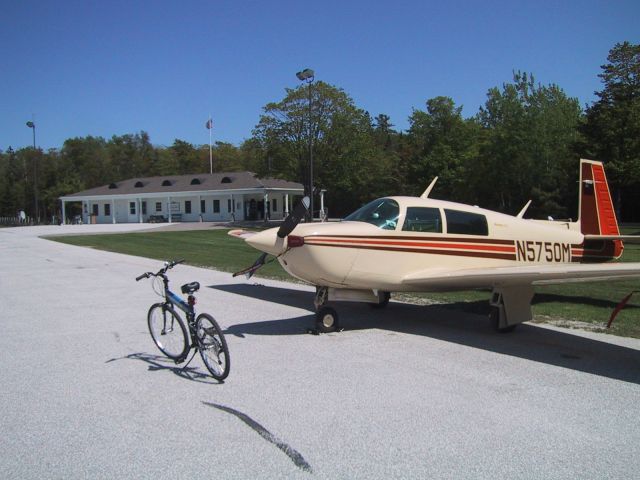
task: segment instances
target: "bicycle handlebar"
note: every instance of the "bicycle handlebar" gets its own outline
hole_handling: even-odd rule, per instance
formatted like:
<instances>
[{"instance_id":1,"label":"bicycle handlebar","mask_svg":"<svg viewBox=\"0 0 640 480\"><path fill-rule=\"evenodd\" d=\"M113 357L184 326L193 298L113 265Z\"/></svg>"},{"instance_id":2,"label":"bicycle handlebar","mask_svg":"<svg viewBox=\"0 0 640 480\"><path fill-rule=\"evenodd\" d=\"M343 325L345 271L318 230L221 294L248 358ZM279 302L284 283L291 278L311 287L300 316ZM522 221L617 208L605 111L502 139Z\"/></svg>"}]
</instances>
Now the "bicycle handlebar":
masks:
<instances>
[{"instance_id":1,"label":"bicycle handlebar","mask_svg":"<svg viewBox=\"0 0 640 480\"><path fill-rule=\"evenodd\" d=\"M165 262L165 266L156 273L151 272L147 272L137 277L135 281L139 281L144 278L148 278L151 276L160 276L165 274L167 270L168 270L179 264L183 263L186 259L179 259L181 260L169 261Z\"/></svg>"}]
</instances>

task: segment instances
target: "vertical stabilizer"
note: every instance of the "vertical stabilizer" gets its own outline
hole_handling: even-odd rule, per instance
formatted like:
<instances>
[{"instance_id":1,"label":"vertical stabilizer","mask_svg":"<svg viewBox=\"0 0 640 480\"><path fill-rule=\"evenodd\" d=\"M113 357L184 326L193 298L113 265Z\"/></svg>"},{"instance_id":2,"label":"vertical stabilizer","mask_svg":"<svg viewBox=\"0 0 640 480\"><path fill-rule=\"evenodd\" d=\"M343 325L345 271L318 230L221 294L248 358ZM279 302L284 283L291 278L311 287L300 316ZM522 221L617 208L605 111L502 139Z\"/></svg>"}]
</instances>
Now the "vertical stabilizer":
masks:
<instances>
[{"instance_id":1,"label":"vertical stabilizer","mask_svg":"<svg viewBox=\"0 0 640 480\"><path fill-rule=\"evenodd\" d=\"M579 203L580 211L580 224L581 232L586 235L607 235L618 236L620 234L608 184L602 163L589 160L581 159L580 192L580 199Z\"/></svg>"}]
</instances>

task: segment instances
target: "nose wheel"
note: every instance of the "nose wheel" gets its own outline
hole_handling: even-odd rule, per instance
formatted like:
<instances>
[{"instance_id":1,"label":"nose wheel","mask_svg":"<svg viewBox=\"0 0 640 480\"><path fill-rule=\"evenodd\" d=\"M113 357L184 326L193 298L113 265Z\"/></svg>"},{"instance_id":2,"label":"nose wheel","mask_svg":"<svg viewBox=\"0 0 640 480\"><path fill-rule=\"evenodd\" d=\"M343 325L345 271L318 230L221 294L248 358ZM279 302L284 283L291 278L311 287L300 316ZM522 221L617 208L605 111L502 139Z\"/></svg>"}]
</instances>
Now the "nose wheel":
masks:
<instances>
[{"instance_id":1,"label":"nose wheel","mask_svg":"<svg viewBox=\"0 0 640 480\"><path fill-rule=\"evenodd\" d=\"M316 327L319 332L326 333L333 332L338 330L338 315L336 311L332 308L327 306L322 306L316 313Z\"/></svg>"},{"instance_id":2,"label":"nose wheel","mask_svg":"<svg viewBox=\"0 0 640 480\"><path fill-rule=\"evenodd\" d=\"M316 287L316 296L314 301L314 305L316 310L316 330L312 333L330 333L339 330L338 314L335 309L327 305L328 299L328 287Z\"/></svg>"}]
</instances>

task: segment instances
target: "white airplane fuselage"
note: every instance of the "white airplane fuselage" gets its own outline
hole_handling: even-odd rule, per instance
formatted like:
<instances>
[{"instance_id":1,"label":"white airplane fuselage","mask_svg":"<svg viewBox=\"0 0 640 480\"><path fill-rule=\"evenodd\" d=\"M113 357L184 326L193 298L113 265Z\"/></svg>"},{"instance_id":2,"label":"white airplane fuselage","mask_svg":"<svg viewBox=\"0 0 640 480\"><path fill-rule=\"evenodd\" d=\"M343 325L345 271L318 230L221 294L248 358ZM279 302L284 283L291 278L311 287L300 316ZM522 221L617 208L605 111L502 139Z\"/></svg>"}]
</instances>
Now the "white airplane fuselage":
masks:
<instances>
[{"instance_id":1,"label":"white airplane fuselage","mask_svg":"<svg viewBox=\"0 0 640 480\"><path fill-rule=\"evenodd\" d=\"M584 255L584 237L576 223L527 220L475 207L451 202L413 197L389 197L378 200L397 205L397 214L386 220L378 217L371 220L378 225L364 221L351 221L299 224L286 239L277 238L276 228L263 231L247 239L248 243L257 249L276 256L285 270L293 276L315 285L338 288L369 289L388 291L419 291L425 288L402 282L408 272L440 272L452 270L552 263L560 264L580 262ZM441 282L435 289L448 289L465 285L449 285ZM479 234L460 233L461 229L474 232ZM425 222L425 211L429 217Z\"/></svg>"}]
</instances>

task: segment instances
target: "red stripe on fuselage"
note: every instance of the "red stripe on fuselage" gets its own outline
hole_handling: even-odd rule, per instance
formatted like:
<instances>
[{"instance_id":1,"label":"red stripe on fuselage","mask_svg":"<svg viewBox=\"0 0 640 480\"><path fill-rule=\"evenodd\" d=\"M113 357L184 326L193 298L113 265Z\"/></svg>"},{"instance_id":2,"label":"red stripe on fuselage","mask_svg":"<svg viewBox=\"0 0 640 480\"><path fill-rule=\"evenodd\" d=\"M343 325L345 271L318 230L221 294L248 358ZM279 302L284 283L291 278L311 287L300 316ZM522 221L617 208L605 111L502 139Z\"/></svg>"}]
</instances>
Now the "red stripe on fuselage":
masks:
<instances>
[{"instance_id":1,"label":"red stripe on fuselage","mask_svg":"<svg viewBox=\"0 0 640 480\"><path fill-rule=\"evenodd\" d=\"M306 237L305 243L318 245L339 244L343 245L348 244L355 247L362 246L385 246L418 247L436 249L473 250L479 251L515 253L515 248L512 241L510 246L502 246L481 244L477 244L471 241L467 244L463 244L444 241L438 242L422 242L411 239L385 240L380 239L346 238L322 237Z\"/></svg>"}]
</instances>

